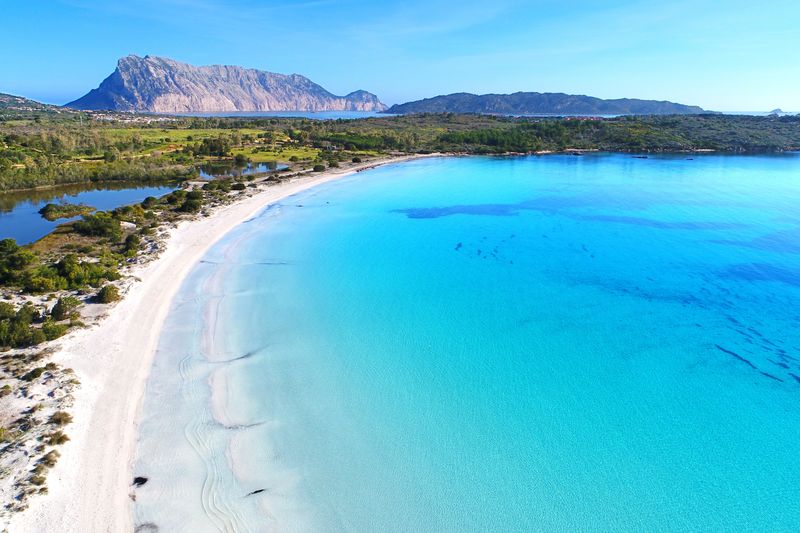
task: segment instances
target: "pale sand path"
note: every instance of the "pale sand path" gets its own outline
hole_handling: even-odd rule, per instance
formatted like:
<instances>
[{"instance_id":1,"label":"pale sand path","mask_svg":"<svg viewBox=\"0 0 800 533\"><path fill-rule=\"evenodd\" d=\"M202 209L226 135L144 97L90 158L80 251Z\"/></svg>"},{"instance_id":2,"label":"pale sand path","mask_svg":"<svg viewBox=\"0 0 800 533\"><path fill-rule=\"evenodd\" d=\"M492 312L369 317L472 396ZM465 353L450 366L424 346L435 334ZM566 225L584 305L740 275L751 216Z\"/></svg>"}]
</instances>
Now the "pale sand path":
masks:
<instances>
[{"instance_id":1,"label":"pale sand path","mask_svg":"<svg viewBox=\"0 0 800 533\"><path fill-rule=\"evenodd\" d=\"M72 333L63 339L53 360L62 366L73 368L82 384L75 395L74 420L66 429L71 440L59 449L62 456L47 478L49 494L32 498L29 509L12 517L8 530L13 533L44 532L133 532L131 488L138 421L147 379L163 323L182 281L210 247L236 226L277 201L310 188L374 166L408 160L416 156L410 156L370 162L357 166L299 178L272 186L251 197L221 208L209 217L182 223L171 232L161 257L131 273L142 280L133 284L124 298L99 325Z\"/></svg>"}]
</instances>

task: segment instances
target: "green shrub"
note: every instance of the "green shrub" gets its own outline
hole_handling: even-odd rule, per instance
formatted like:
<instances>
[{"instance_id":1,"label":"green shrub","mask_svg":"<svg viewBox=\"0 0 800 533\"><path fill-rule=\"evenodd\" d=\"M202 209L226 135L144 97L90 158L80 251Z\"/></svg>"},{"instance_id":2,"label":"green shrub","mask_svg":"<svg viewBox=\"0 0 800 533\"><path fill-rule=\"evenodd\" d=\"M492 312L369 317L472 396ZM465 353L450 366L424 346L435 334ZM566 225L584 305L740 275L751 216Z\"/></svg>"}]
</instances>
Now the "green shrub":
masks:
<instances>
[{"instance_id":1,"label":"green shrub","mask_svg":"<svg viewBox=\"0 0 800 533\"><path fill-rule=\"evenodd\" d=\"M187 192L183 190L176 190L166 196L167 203L171 205L177 205L183 202L187 194Z\"/></svg>"},{"instance_id":2,"label":"green shrub","mask_svg":"<svg viewBox=\"0 0 800 533\"><path fill-rule=\"evenodd\" d=\"M119 291L117 287L109 284L102 287L98 292L96 296L98 302L106 304L114 302L120 299Z\"/></svg>"},{"instance_id":3,"label":"green shrub","mask_svg":"<svg viewBox=\"0 0 800 533\"><path fill-rule=\"evenodd\" d=\"M23 283L23 287L27 292L36 293L52 292L59 289L66 289L66 283L62 278L61 280L57 279L55 275L51 276L28 272L26 275Z\"/></svg>"},{"instance_id":4,"label":"green shrub","mask_svg":"<svg viewBox=\"0 0 800 533\"><path fill-rule=\"evenodd\" d=\"M146 198L141 202L141 206L146 209L151 209L155 207L159 202L157 198L151 196Z\"/></svg>"},{"instance_id":5,"label":"green shrub","mask_svg":"<svg viewBox=\"0 0 800 533\"><path fill-rule=\"evenodd\" d=\"M126 206L122 206L117 208L112 211L112 216L118 220L136 223L144 219L145 215L144 208L140 205L128 205Z\"/></svg>"},{"instance_id":6,"label":"green shrub","mask_svg":"<svg viewBox=\"0 0 800 533\"><path fill-rule=\"evenodd\" d=\"M105 212L99 212L93 215L84 215L82 220L73 223L73 229L81 235L103 237L115 240L118 240L121 236L120 222L110 214Z\"/></svg>"},{"instance_id":7,"label":"green shrub","mask_svg":"<svg viewBox=\"0 0 800 533\"><path fill-rule=\"evenodd\" d=\"M23 381L30 382L39 378L46 370L44 367L39 367L31 370L19 378Z\"/></svg>"},{"instance_id":8,"label":"green shrub","mask_svg":"<svg viewBox=\"0 0 800 533\"><path fill-rule=\"evenodd\" d=\"M235 183L231 186L231 190L238 191L240 191L245 190L246 186L244 183Z\"/></svg>"},{"instance_id":9,"label":"green shrub","mask_svg":"<svg viewBox=\"0 0 800 533\"><path fill-rule=\"evenodd\" d=\"M12 314L7 306L3 306L3 318L0 318L0 347L26 347L35 345L47 340L45 333L39 328L32 325L41 319L41 314L37 308L30 303L26 303Z\"/></svg>"},{"instance_id":10,"label":"green shrub","mask_svg":"<svg viewBox=\"0 0 800 533\"><path fill-rule=\"evenodd\" d=\"M26 373L19 378L23 381L32 381L35 379L39 379L40 376L45 373L45 368L42 366L34 369Z\"/></svg>"},{"instance_id":11,"label":"green shrub","mask_svg":"<svg viewBox=\"0 0 800 533\"><path fill-rule=\"evenodd\" d=\"M49 292L66 289L80 289L89 286L99 286L103 280L112 281L120 278L116 265L116 260L111 254L103 254L98 262L78 261L76 254L67 254L54 264L50 265L41 265L34 269L26 272L22 285L24 289L30 292Z\"/></svg>"},{"instance_id":12,"label":"green shrub","mask_svg":"<svg viewBox=\"0 0 800 533\"><path fill-rule=\"evenodd\" d=\"M325 165L321 164L316 164L315 166L314 164L313 171L316 172L321 172L325 171L326 168Z\"/></svg>"},{"instance_id":13,"label":"green shrub","mask_svg":"<svg viewBox=\"0 0 800 533\"><path fill-rule=\"evenodd\" d=\"M361 158L356 156L357 157L353 157L352 160L353 163L361 163L362 161L362 159Z\"/></svg>"},{"instance_id":14,"label":"green shrub","mask_svg":"<svg viewBox=\"0 0 800 533\"><path fill-rule=\"evenodd\" d=\"M43 330L38 328L31 328L29 337L28 346L34 346L42 343L48 340L47 336Z\"/></svg>"},{"instance_id":15,"label":"green shrub","mask_svg":"<svg viewBox=\"0 0 800 533\"><path fill-rule=\"evenodd\" d=\"M65 324L59 324L54 322L50 320L47 320L42 324L41 331L47 341L52 340L59 338L64 335L68 330L69 326Z\"/></svg>"},{"instance_id":16,"label":"green shrub","mask_svg":"<svg viewBox=\"0 0 800 533\"><path fill-rule=\"evenodd\" d=\"M202 203L200 200L193 199L189 200L186 200L177 210L181 212L192 213L196 213L200 211L202 207Z\"/></svg>"},{"instance_id":17,"label":"green shrub","mask_svg":"<svg viewBox=\"0 0 800 533\"><path fill-rule=\"evenodd\" d=\"M51 311L51 316L54 320L59 321L69 318L71 312L80 306L80 301L76 298L72 296L64 296L59 298Z\"/></svg>"},{"instance_id":18,"label":"green shrub","mask_svg":"<svg viewBox=\"0 0 800 533\"><path fill-rule=\"evenodd\" d=\"M12 284L17 282L22 279L25 269L35 261L36 257L34 253L27 249L19 246L14 239L4 239L0 241L0 283L7 284Z\"/></svg>"},{"instance_id":19,"label":"green shrub","mask_svg":"<svg viewBox=\"0 0 800 533\"><path fill-rule=\"evenodd\" d=\"M22 305L16 313L16 320L26 325L29 325L35 321L39 320L41 317L41 313L31 302L27 302Z\"/></svg>"},{"instance_id":20,"label":"green shrub","mask_svg":"<svg viewBox=\"0 0 800 533\"><path fill-rule=\"evenodd\" d=\"M0 302L0 320L14 318L16 315L16 311L11 303L5 302Z\"/></svg>"},{"instance_id":21,"label":"green shrub","mask_svg":"<svg viewBox=\"0 0 800 533\"><path fill-rule=\"evenodd\" d=\"M126 238L124 242L124 251L125 255L130 256L135 255L139 248L141 243L141 238L136 234L129 234Z\"/></svg>"}]
</instances>

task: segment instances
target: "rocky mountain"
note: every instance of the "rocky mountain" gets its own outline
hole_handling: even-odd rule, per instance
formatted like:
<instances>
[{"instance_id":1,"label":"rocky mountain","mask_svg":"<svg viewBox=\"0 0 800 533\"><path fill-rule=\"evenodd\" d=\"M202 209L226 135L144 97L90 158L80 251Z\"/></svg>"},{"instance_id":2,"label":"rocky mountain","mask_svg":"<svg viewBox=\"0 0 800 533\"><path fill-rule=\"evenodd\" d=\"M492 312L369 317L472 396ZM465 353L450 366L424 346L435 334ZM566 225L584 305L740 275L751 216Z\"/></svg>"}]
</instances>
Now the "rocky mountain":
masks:
<instances>
[{"instance_id":1,"label":"rocky mountain","mask_svg":"<svg viewBox=\"0 0 800 533\"><path fill-rule=\"evenodd\" d=\"M140 111L163 113L249 111L381 111L387 109L374 94L359 90L344 96L337 96L303 76L295 74L287 75L233 66L214 65L197 67L166 58L130 55L119 60L115 71L96 88L84 96L66 105L71 108L94 110Z\"/></svg>"},{"instance_id":2,"label":"rocky mountain","mask_svg":"<svg viewBox=\"0 0 800 533\"><path fill-rule=\"evenodd\" d=\"M478 95L467 93L454 93L393 106L385 112L400 114L425 113L440 113L444 112L515 115L644 115L669 114L696 114L705 112L702 108L662 101L631 99L617 99L607 100L586 96L555 93L517 92L512 94L494 94Z\"/></svg>"}]
</instances>

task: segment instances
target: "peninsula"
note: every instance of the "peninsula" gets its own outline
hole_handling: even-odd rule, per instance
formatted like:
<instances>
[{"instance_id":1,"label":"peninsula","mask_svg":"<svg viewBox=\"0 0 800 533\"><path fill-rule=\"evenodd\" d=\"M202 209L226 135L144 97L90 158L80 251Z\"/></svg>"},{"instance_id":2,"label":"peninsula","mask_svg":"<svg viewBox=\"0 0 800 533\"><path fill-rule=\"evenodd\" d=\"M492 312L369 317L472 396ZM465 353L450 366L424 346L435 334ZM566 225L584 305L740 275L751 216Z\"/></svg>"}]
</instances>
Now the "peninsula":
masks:
<instances>
[{"instance_id":1,"label":"peninsula","mask_svg":"<svg viewBox=\"0 0 800 533\"><path fill-rule=\"evenodd\" d=\"M130 55L120 59L114 72L103 81L97 89L66 105L74 109L93 110L136 111L162 113L197 113L267 111L383 111L387 107L373 94L360 89L345 96L336 96L304 76L297 74L287 75L234 66L216 65L196 67L164 57Z\"/></svg>"}]
</instances>

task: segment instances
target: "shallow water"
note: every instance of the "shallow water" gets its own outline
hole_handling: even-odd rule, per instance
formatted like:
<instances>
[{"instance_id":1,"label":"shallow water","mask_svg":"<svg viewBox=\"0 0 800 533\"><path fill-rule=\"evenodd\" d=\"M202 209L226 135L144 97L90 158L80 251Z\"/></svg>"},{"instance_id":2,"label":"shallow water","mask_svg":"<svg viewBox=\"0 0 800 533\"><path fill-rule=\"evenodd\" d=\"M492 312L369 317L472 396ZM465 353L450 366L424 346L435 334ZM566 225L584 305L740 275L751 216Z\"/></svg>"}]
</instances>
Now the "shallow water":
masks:
<instances>
[{"instance_id":1,"label":"shallow water","mask_svg":"<svg viewBox=\"0 0 800 533\"><path fill-rule=\"evenodd\" d=\"M565 530L664 531L792 530L800 519L800 401L800 157L669 156L635 159L622 154L581 156L430 159L376 169L324 185L284 201L237 228L213 249L185 282L167 321L146 396L135 474L150 478L136 493L136 523L154 523L166 531L542 531Z\"/></svg>"}]
</instances>

